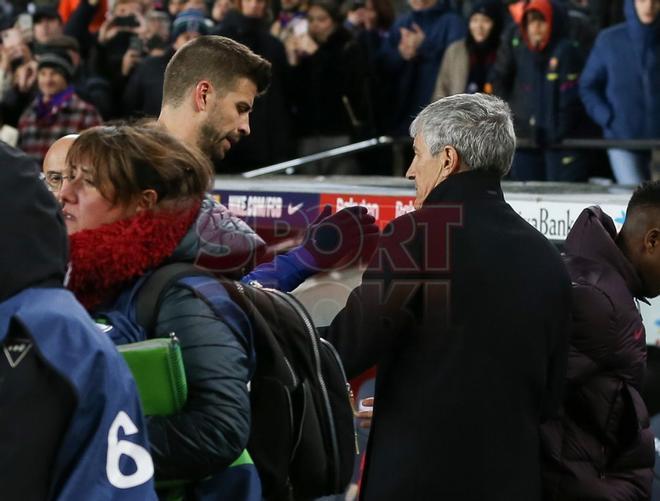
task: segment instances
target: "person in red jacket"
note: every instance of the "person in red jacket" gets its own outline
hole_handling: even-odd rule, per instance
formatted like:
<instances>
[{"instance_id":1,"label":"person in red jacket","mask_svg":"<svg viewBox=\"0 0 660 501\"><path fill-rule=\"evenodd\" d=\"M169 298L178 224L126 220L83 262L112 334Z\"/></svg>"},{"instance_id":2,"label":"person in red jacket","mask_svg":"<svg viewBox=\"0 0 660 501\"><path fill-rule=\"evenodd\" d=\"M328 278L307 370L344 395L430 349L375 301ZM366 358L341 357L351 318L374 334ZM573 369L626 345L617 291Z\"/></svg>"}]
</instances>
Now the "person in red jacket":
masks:
<instances>
[{"instance_id":1,"label":"person in red jacket","mask_svg":"<svg viewBox=\"0 0 660 501\"><path fill-rule=\"evenodd\" d=\"M89 31L92 33L97 33L105 20L106 13L108 12L108 0L59 0L58 11L63 22L66 23L82 1L93 7L96 6L96 12L91 23L89 25Z\"/></svg>"},{"instance_id":2,"label":"person in red jacket","mask_svg":"<svg viewBox=\"0 0 660 501\"><path fill-rule=\"evenodd\" d=\"M646 348L645 331L636 301L660 295L660 181L642 185L634 193L629 203L624 225L618 236L613 221L598 207L585 208L566 239L566 263L573 285L571 346L563 404L558 418L542 426L544 492L547 500L567 501L591 499L606 500L640 500L650 498L654 458L654 442L646 407L639 393L646 366Z\"/></svg>"}]
</instances>

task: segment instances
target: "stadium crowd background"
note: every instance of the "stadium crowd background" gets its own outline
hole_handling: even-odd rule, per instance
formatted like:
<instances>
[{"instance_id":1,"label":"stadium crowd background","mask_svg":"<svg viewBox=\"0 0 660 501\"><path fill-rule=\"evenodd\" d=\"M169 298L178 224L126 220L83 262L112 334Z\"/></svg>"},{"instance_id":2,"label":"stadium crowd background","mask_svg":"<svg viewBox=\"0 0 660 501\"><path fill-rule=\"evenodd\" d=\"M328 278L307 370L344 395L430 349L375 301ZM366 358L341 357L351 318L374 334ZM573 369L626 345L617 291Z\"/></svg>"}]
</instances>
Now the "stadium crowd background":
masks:
<instances>
[{"instance_id":1,"label":"stadium crowd background","mask_svg":"<svg viewBox=\"0 0 660 501\"><path fill-rule=\"evenodd\" d=\"M452 93L485 91L504 97L513 107L517 133L532 149L518 149L510 177L516 180L584 181L593 176L610 177L623 184L635 184L649 176L650 153L609 150L609 161L603 150L554 150L546 147L566 138L650 139L660 137L660 26L657 0L613 0L534 0L530 1L394 0L241 0L40 0L32 2L0 0L0 126L0 139L16 145L41 162L49 146L60 137L111 120L159 116L164 70L175 51L192 38L207 34L225 35L246 45L273 63L273 81L268 93L258 99L251 117L251 134L235 145L217 170L226 173L240 172L382 134L405 138L412 117L432 100ZM306 170L310 173L359 174L392 174L392 159L387 153L376 152ZM619 22L630 31L631 49L604 35ZM634 17L637 2L656 14L651 24ZM629 79L610 80L604 74L619 64ZM585 64L589 74L589 85L581 81ZM628 58L619 58L620 50L632 50ZM618 117L619 109L627 110L631 117ZM545 20L546 28L531 25Z\"/></svg>"}]
</instances>

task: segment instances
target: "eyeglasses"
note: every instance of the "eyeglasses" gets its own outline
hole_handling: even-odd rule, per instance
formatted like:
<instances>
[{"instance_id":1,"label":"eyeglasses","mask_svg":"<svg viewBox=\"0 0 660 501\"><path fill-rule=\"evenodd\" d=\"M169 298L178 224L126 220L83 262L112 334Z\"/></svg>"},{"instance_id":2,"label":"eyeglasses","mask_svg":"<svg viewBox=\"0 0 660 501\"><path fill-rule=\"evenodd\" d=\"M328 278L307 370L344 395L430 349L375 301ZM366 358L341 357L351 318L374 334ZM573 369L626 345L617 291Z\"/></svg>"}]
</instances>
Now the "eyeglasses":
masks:
<instances>
[{"instance_id":1,"label":"eyeglasses","mask_svg":"<svg viewBox=\"0 0 660 501\"><path fill-rule=\"evenodd\" d=\"M65 175L61 172L55 171L48 171L43 178L46 184L51 191L56 192L61 190L64 181L67 180L71 181L74 177Z\"/></svg>"}]
</instances>

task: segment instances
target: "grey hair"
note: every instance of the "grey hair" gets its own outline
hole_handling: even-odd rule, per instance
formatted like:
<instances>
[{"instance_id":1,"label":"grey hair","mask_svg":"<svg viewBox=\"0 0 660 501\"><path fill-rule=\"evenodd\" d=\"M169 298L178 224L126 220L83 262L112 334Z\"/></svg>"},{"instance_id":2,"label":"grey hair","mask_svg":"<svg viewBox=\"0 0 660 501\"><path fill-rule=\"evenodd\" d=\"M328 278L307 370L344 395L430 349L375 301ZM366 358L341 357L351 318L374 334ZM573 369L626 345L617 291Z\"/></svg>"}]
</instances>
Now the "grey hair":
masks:
<instances>
[{"instance_id":1,"label":"grey hair","mask_svg":"<svg viewBox=\"0 0 660 501\"><path fill-rule=\"evenodd\" d=\"M516 140L509 104L494 96L485 94L457 94L437 100L422 110L410 125L410 134L414 139L420 132L430 153L434 156L440 153L445 146L451 146L455 148L464 164L470 169L491 171L503 178L510 169L516 145Z\"/></svg>"}]
</instances>

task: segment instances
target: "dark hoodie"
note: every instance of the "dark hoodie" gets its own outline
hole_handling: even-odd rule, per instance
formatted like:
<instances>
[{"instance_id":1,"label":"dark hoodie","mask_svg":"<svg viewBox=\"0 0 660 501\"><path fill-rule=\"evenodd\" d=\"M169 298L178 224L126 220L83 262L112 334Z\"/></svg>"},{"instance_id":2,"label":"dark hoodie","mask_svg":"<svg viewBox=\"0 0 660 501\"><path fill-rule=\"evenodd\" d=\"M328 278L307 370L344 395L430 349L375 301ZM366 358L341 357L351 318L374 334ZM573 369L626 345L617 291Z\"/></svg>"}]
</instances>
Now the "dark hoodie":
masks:
<instances>
[{"instance_id":1,"label":"dark hoodie","mask_svg":"<svg viewBox=\"0 0 660 501\"><path fill-rule=\"evenodd\" d=\"M639 394L646 361L646 347L643 323L635 302L636 298L642 298L642 282L630 262L617 246L614 222L598 207L590 207L581 214L566 239L566 262L573 284L573 325L565 394L559 418L542 427L544 488L547 500L568 501L581 499L632 500L649 499L654 457L654 444L645 406Z\"/></svg>"},{"instance_id":2,"label":"dark hoodie","mask_svg":"<svg viewBox=\"0 0 660 501\"><path fill-rule=\"evenodd\" d=\"M23 326L24 318L17 314L7 314L6 310L0 321L9 322L0 328L0 441L2 445L0 477L3 499L47 499L54 473L56 456L73 411L75 399L71 385L32 349L34 332ZM62 287L67 260L67 239L65 227L56 200L39 179L37 166L24 154L0 141L0 228L2 235L0 246L0 305L13 312L11 303L23 300L14 297L26 289L37 287Z\"/></svg>"},{"instance_id":3,"label":"dark hoodie","mask_svg":"<svg viewBox=\"0 0 660 501\"><path fill-rule=\"evenodd\" d=\"M37 165L23 153L0 141L0 186L4 194L0 197L0 231L2 235L0 246L0 303L26 288L44 286L55 287L62 286L66 270L68 255L68 241L65 226L57 202L43 182L37 182L40 174Z\"/></svg>"},{"instance_id":4,"label":"dark hoodie","mask_svg":"<svg viewBox=\"0 0 660 501\"><path fill-rule=\"evenodd\" d=\"M626 22L614 26L603 31L599 34L585 67L580 84L580 94L589 115L602 129L606 138L629 139L660 138L660 15L649 25L642 24L635 11L634 0L626 0L625 5Z\"/></svg>"}]
</instances>

